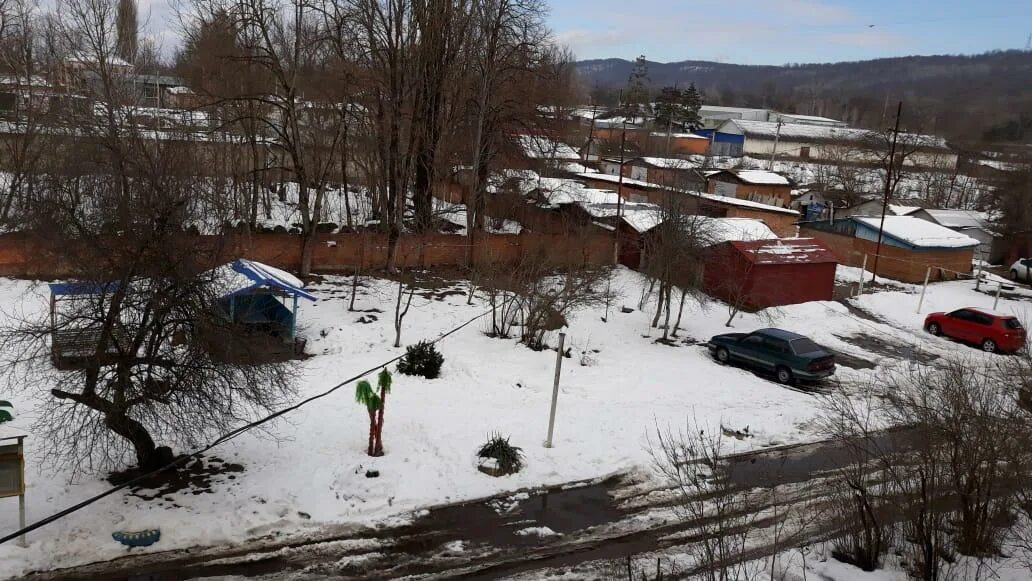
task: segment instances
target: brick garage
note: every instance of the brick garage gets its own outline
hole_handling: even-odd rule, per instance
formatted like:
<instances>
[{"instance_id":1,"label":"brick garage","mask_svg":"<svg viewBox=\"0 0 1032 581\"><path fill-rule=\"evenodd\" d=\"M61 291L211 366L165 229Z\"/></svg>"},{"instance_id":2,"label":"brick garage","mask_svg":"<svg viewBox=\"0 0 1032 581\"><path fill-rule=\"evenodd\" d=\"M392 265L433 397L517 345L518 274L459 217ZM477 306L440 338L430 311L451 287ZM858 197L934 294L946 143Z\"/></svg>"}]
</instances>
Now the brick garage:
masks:
<instances>
[{"instance_id":1,"label":"brick garage","mask_svg":"<svg viewBox=\"0 0 1032 581\"><path fill-rule=\"evenodd\" d=\"M930 267L932 280L951 280L957 278L959 273L970 274L972 270L972 258L979 241L971 239L967 246L962 245L964 236L943 227L914 218L902 216L886 217L888 225L905 226L911 223L902 220L912 220L924 223L943 230L939 239L927 238L923 241L908 242L890 234L888 226L884 234L878 262L878 275L909 283L922 283ZM817 238L823 242L839 256L843 264L861 268L867 255L867 270L873 270L875 256L879 254L876 235L879 218L851 217L843 220L800 223L800 235ZM944 244L959 244L950 247Z\"/></svg>"},{"instance_id":2,"label":"brick garage","mask_svg":"<svg viewBox=\"0 0 1032 581\"><path fill-rule=\"evenodd\" d=\"M787 239L747 241L732 241L714 246L706 261L704 273L704 290L710 295L743 308L755 309L833 299L836 269L839 259L822 241L812 238L791 238Z\"/></svg>"}]
</instances>

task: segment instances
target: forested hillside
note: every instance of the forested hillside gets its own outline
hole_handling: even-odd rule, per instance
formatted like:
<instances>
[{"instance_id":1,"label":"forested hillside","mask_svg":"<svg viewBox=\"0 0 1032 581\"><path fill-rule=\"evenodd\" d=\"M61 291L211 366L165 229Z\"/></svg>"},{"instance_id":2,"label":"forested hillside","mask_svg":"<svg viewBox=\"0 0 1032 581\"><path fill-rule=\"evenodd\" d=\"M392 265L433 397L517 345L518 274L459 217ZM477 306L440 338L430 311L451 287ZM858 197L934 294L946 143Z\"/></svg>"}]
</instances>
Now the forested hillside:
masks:
<instances>
[{"instance_id":1,"label":"forested hillside","mask_svg":"<svg viewBox=\"0 0 1032 581\"><path fill-rule=\"evenodd\" d=\"M976 142L986 138L992 141L1032 141L1032 130L1021 119L1032 115L1032 51L1002 51L970 56L912 56L864 61L823 64L790 64L782 66L754 66L690 60L670 63L649 62L649 79L653 88L676 84L683 86L693 82L702 90L708 104L775 108L789 112L837 117L856 126L877 127L892 111L895 100L904 99L907 125L914 129L936 132L958 141ZM600 102L616 102L618 89L626 83L634 61L621 59L579 61L577 67L582 81Z\"/></svg>"}]
</instances>

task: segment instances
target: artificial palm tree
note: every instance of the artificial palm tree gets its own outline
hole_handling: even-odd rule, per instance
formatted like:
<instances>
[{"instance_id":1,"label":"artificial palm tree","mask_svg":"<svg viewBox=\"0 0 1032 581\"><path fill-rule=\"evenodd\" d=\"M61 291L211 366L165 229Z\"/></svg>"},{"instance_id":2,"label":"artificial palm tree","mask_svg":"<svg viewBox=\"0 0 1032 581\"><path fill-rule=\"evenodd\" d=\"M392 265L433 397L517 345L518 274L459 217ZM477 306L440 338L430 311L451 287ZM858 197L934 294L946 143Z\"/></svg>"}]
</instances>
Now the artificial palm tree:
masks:
<instances>
[{"instance_id":1,"label":"artificial palm tree","mask_svg":"<svg viewBox=\"0 0 1032 581\"><path fill-rule=\"evenodd\" d=\"M377 391L373 388L369 381L365 380L360 381L356 386L355 396L356 402L366 407L369 417L370 424L367 449L367 455L372 456L383 456L382 432L384 421L384 411L386 398L390 391L392 380L391 374L384 368L378 375Z\"/></svg>"}]
</instances>

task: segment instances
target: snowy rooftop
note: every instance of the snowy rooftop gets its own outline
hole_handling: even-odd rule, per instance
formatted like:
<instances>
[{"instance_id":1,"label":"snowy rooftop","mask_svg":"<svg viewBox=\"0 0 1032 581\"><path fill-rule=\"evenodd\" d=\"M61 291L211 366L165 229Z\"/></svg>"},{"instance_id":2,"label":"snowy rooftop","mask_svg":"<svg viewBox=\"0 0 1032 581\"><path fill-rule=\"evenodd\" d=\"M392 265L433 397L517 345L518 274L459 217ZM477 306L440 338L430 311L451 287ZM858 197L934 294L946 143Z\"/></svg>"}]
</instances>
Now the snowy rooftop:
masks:
<instances>
[{"instance_id":1,"label":"snowy rooftop","mask_svg":"<svg viewBox=\"0 0 1032 581\"><path fill-rule=\"evenodd\" d=\"M968 248L980 245L979 241L970 237L934 223L921 219L908 216L884 216L884 235L891 237L916 247L935 248ZM857 222L877 230L881 221L881 217L853 217Z\"/></svg>"},{"instance_id":2,"label":"snowy rooftop","mask_svg":"<svg viewBox=\"0 0 1032 581\"><path fill-rule=\"evenodd\" d=\"M215 272L215 278L225 296L245 294L262 287L278 289L289 294L315 301L316 297L303 289L304 283L292 274L277 268L255 261L244 259L239 259L217 268Z\"/></svg>"},{"instance_id":3,"label":"snowy rooftop","mask_svg":"<svg viewBox=\"0 0 1032 581\"><path fill-rule=\"evenodd\" d=\"M692 133L680 133L676 132L672 133L662 132L652 132L650 135L654 137L663 137L680 138L699 139L708 140L709 138L699 135Z\"/></svg>"},{"instance_id":4,"label":"snowy rooftop","mask_svg":"<svg viewBox=\"0 0 1032 581\"><path fill-rule=\"evenodd\" d=\"M838 262L838 258L824 245L818 240L811 238L789 238L785 239L745 241L733 241L732 245L740 251L754 264L785 264Z\"/></svg>"},{"instance_id":5,"label":"snowy rooftop","mask_svg":"<svg viewBox=\"0 0 1032 581\"><path fill-rule=\"evenodd\" d=\"M639 188L675 191L698 197L723 204L752 208L767 211L795 215L799 215L798 211L788 209L752 201L707 193L673 189L657 184L623 177L623 184ZM619 183L619 177L607 174L583 174L577 174L578 178L601 181L614 184Z\"/></svg>"},{"instance_id":6,"label":"snowy rooftop","mask_svg":"<svg viewBox=\"0 0 1032 581\"><path fill-rule=\"evenodd\" d=\"M918 206L912 206L893 204L888 204L888 210L893 214L899 216L905 216L921 210L922 208Z\"/></svg>"},{"instance_id":7,"label":"snowy rooftop","mask_svg":"<svg viewBox=\"0 0 1032 581\"><path fill-rule=\"evenodd\" d=\"M985 229L988 225L987 217L984 213L970 210L946 209L926 209L925 212L937 223L948 228L956 228L960 229L969 228L976 228Z\"/></svg>"},{"instance_id":8,"label":"snowy rooftop","mask_svg":"<svg viewBox=\"0 0 1032 581\"><path fill-rule=\"evenodd\" d=\"M735 126L743 134L774 139L780 132L780 139L787 140L797 139L804 140L848 141L871 141L874 134L870 131L861 129L797 123L784 123L780 125L774 122L731 119L725 122L721 127L722 132L729 132L725 129ZM947 143L943 138L935 136L906 133L900 133L900 142L929 148L942 149L948 149Z\"/></svg>"},{"instance_id":9,"label":"snowy rooftop","mask_svg":"<svg viewBox=\"0 0 1032 581\"><path fill-rule=\"evenodd\" d=\"M524 153L528 158L535 159L548 159L574 161L580 160L580 156L576 150L571 146L567 144L550 137L534 135L521 134L517 136L517 140Z\"/></svg>"},{"instance_id":10,"label":"snowy rooftop","mask_svg":"<svg viewBox=\"0 0 1032 581\"><path fill-rule=\"evenodd\" d=\"M726 170L735 175L742 181L750 184L765 185L790 185L789 180L783 176L777 173L765 170Z\"/></svg>"},{"instance_id":11,"label":"snowy rooftop","mask_svg":"<svg viewBox=\"0 0 1032 581\"><path fill-rule=\"evenodd\" d=\"M679 158L649 157L640 157L639 160L651 166L667 169L693 169L699 166L691 160ZM634 160L631 160L632 165Z\"/></svg>"},{"instance_id":12,"label":"snowy rooftop","mask_svg":"<svg viewBox=\"0 0 1032 581\"><path fill-rule=\"evenodd\" d=\"M778 239L777 235L761 220L749 218L710 218L711 227L709 229L709 235L713 240L715 244L730 241L752 241Z\"/></svg>"}]
</instances>

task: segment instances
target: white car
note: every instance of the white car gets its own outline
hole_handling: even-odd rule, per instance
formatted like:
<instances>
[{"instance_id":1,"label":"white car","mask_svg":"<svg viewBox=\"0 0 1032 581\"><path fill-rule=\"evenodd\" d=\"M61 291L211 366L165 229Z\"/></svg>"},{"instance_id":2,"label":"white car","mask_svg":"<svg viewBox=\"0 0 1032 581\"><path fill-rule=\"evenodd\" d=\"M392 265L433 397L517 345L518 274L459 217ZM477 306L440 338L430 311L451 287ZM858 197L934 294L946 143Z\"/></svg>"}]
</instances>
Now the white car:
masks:
<instances>
[{"instance_id":1,"label":"white car","mask_svg":"<svg viewBox=\"0 0 1032 581\"><path fill-rule=\"evenodd\" d=\"M1021 281L1032 282L1032 258L1021 258L1010 266L1009 274L1011 279L1017 281Z\"/></svg>"}]
</instances>

